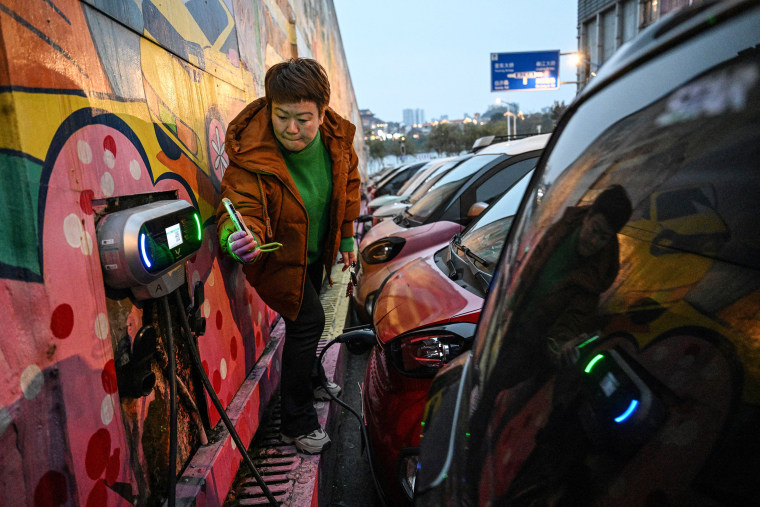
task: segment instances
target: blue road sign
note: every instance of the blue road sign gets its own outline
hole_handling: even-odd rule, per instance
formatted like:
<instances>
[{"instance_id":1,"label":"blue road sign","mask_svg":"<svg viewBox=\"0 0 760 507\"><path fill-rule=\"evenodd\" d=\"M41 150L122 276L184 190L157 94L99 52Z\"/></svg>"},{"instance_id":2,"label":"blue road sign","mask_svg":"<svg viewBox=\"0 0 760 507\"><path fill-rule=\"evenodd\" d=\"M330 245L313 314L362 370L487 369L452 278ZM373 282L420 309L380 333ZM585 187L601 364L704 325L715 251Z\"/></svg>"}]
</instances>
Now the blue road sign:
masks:
<instances>
[{"instance_id":1,"label":"blue road sign","mask_svg":"<svg viewBox=\"0 0 760 507\"><path fill-rule=\"evenodd\" d=\"M548 51L505 53L491 53L491 92L525 90L553 90L559 88L559 69L560 53L558 49Z\"/></svg>"}]
</instances>

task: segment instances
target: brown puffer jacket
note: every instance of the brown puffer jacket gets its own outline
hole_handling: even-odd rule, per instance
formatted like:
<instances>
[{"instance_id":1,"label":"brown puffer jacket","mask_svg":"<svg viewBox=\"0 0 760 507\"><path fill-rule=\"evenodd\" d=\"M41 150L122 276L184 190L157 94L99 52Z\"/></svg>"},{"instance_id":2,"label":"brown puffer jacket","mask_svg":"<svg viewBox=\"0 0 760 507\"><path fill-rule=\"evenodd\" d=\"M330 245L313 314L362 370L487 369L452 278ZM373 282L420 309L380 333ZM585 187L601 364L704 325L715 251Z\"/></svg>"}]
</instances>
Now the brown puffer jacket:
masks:
<instances>
[{"instance_id":1,"label":"brown puffer jacket","mask_svg":"<svg viewBox=\"0 0 760 507\"><path fill-rule=\"evenodd\" d=\"M271 122L271 115L263 97L249 104L229 125L225 141L225 149L231 161L221 182L221 197L229 198L242 216L247 226L262 244L274 241L282 243L282 248L270 253L262 253L254 262L243 266L246 278L267 305L289 319L294 320L300 310L306 275L308 228L307 212L296 186L288 170L275 139ZM353 221L360 215L360 178L357 155L352 145L356 127L328 107L320 131L322 139L331 159L333 185L329 217L330 221L321 259L329 276L338 252L341 238L353 237L354 231ZM226 225L229 220L224 206L220 203L217 212L217 230L223 251L228 254Z\"/></svg>"}]
</instances>

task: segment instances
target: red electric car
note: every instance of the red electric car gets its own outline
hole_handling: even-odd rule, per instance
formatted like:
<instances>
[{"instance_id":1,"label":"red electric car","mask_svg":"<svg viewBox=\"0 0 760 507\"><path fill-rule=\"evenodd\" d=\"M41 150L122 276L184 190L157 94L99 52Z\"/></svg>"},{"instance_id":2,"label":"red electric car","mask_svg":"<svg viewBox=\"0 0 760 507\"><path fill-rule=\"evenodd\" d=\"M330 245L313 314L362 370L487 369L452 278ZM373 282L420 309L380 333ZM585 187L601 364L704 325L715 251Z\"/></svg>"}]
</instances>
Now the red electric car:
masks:
<instances>
[{"instance_id":1,"label":"red electric car","mask_svg":"<svg viewBox=\"0 0 760 507\"><path fill-rule=\"evenodd\" d=\"M472 336L496 264L514 215L523 196L532 172L530 170L468 227L462 234L458 234L443 248L410 262L396 272L385 284L377 299L374 315L374 322L377 344L370 352L363 390L363 410L374 468L390 505L410 504L412 496L417 462L420 427L425 398L434 375L441 366L469 348L467 337Z\"/></svg>"}]
</instances>

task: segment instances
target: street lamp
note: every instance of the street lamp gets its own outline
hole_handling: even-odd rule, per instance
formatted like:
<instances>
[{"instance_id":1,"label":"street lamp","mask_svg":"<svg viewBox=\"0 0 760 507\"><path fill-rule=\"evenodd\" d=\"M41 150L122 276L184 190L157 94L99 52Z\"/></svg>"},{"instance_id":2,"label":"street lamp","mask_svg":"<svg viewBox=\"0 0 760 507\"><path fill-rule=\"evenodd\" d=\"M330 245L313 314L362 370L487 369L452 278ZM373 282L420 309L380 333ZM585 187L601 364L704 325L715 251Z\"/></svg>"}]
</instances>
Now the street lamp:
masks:
<instances>
[{"instance_id":1,"label":"street lamp","mask_svg":"<svg viewBox=\"0 0 760 507\"><path fill-rule=\"evenodd\" d=\"M560 53L560 55L568 56L572 65L579 67L583 66L583 69L579 71L582 76L582 78L576 81L561 82L560 84L575 84L585 86L591 77L596 77L596 72L591 70L592 65L598 70L601 65L601 63L591 62L590 58L584 51L577 51L579 52Z\"/></svg>"},{"instance_id":2,"label":"street lamp","mask_svg":"<svg viewBox=\"0 0 760 507\"><path fill-rule=\"evenodd\" d=\"M510 138L517 135L517 127L516 122L517 118L524 119L522 114L519 110L516 114L511 112L511 104L507 104L508 111L503 114L507 119L507 134L508 138ZM510 124L510 117L512 118L512 122Z\"/></svg>"}]
</instances>

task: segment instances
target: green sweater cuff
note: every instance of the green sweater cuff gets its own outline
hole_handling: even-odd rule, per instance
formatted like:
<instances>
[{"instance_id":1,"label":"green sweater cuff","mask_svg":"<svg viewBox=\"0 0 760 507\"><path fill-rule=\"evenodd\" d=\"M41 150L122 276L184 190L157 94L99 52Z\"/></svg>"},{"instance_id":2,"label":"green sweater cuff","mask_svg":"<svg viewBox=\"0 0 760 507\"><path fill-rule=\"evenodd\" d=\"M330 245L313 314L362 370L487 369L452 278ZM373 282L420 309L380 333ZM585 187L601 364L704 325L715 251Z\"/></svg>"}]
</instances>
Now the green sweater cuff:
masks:
<instances>
[{"instance_id":1,"label":"green sweater cuff","mask_svg":"<svg viewBox=\"0 0 760 507\"><path fill-rule=\"evenodd\" d=\"M340 249L341 252L349 252L354 251L354 238L352 237L341 238L339 250Z\"/></svg>"}]
</instances>

